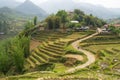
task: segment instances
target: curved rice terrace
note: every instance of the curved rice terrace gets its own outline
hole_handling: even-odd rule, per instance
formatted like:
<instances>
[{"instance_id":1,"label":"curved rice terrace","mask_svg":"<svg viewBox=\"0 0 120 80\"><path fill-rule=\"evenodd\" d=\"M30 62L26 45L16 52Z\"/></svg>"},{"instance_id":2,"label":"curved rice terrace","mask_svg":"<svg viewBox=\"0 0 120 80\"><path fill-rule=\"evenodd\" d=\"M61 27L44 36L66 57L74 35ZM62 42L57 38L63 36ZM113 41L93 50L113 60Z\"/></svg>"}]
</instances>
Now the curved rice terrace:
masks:
<instances>
[{"instance_id":1,"label":"curved rice terrace","mask_svg":"<svg viewBox=\"0 0 120 80\"><path fill-rule=\"evenodd\" d=\"M74 40L78 38L83 37L89 34L90 33L86 34L85 32L77 33L73 33L67 34L63 33L59 34L58 32L49 32L49 34L45 32L39 32L35 34L34 34L32 39L37 40L39 43L39 45L35 48L32 50L31 49L31 54L27 60L26 60L28 65L26 66L28 67L29 64L29 68L34 68L38 65L50 62L58 61L59 63L59 59L63 57L64 57L64 56L66 52L66 50L64 49L68 41Z\"/></svg>"},{"instance_id":2,"label":"curved rice terrace","mask_svg":"<svg viewBox=\"0 0 120 80\"><path fill-rule=\"evenodd\" d=\"M65 71L83 64L87 62L88 60L86 55L74 49L71 45L71 43L81 38L81 39L89 35L94 33L93 31L89 32L77 32L66 34L67 33L49 32L49 34L45 32L38 32L35 34L33 36L32 40L37 42L36 46L35 46L31 44L31 54L26 60L26 65L25 63L26 68L28 71L29 72L23 75L10 77L8 78L11 80L54 80L78 80L76 79L83 80L119 80L120 78L119 79L120 62L119 64L120 58L120 49L119 38L114 35L98 35L84 41L79 44L81 48L86 50L92 53L96 58L96 62L82 69L80 69L76 71L73 73L64 74ZM79 58L82 57L81 59L76 59L76 55L80 55ZM52 65L52 67L49 65L53 64L54 64L54 66ZM52 68L50 70L49 67L51 67ZM40 69L41 67L42 69L42 70ZM72 54L72 58L71 56Z\"/></svg>"}]
</instances>

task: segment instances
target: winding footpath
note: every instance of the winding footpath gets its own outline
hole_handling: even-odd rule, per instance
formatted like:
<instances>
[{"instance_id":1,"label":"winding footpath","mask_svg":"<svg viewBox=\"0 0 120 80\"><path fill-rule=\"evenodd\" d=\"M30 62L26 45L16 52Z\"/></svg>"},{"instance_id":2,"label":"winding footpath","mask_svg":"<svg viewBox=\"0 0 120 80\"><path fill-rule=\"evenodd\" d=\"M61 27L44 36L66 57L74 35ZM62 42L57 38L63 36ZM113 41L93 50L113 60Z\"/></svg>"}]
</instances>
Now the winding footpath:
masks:
<instances>
[{"instance_id":1,"label":"winding footpath","mask_svg":"<svg viewBox=\"0 0 120 80\"><path fill-rule=\"evenodd\" d=\"M87 62L83 64L76 67L70 69L65 72L66 73L73 73L77 70L82 69L86 67L95 62L95 57L91 52L84 50L81 48L78 49L79 43L92 37L99 34L101 31L102 30L98 28L96 33L93 34L82 39L80 39L72 43L73 48L81 52L82 52L87 56L88 60ZM39 79L35 79L38 80L45 80L45 78L37 78ZM59 80L63 79L61 78L59 79L57 80ZM47 78L48 80L48 77Z\"/></svg>"},{"instance_id":2,"label":"winding footpath","mask_svg":"<svg viewBox=\"0 0 120 80\"><path fill-rule=\"evenodd\" d=\"M98 28L96 33L93 34L82 39L80 39L72 43L73 48L83 53L87 56L88 61L85 63L76 67L70 69L65 72L66 73L73 73L78 70L86 67L95 62L95 58L94 54L93 54L90 52L81 48L78 49L79 43L92 37L99 34L101 31L101 30L102 29Z\"/></svg>"}]
</instances>

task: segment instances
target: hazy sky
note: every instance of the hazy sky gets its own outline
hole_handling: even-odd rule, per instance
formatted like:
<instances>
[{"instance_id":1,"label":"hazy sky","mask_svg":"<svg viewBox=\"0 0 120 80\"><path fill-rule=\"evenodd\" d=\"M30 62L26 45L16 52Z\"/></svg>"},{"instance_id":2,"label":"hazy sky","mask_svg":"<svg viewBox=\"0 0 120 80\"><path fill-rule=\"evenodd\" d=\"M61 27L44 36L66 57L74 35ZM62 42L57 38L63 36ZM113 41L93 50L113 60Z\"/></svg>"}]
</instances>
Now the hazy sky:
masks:
<instances>
[{"instance_id":1,"label":"hazy sky","mask_svg":"<svg viewBox=\"0 0 120 80\"><path fill-rule=\"evenodd\" d=\"M74 0L72 1L79 2L84 2L93 4L98 5L102 5L109 8L120 8L120 0ZM37 4L39 4L43 2L47 1L49 0L30 0L33 2ZM17 0L15 1L19 1L22 2L26 0ZM54 0L50 0L52 1ZM63 1L64 1L65 0L63 0ZM68 1L69 1L70 0L68 0Z\"/></svg>"}]
</instances>

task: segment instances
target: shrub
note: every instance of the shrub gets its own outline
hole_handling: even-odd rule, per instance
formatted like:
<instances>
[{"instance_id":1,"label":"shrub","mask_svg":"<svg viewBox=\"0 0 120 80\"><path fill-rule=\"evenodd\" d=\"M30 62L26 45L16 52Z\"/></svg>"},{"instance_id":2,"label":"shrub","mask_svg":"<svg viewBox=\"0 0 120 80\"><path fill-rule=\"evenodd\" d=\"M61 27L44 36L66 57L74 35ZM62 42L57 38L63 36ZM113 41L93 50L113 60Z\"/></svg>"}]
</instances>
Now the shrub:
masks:
<instances>
[{"instance_id":1,"label":"shrub","mask_svg":"<svg viewBox=\"0 0 120 80\"><path fill-rule=\"evenodd\" d=\"M12 58L11 58L9 53L9 49L6 48L10 46L8 45L10 45L8 40L4 40L6 41L2 41L0 44L0 50L1 48L0 53L0 72L1 72L5 75L9 70L11 67L12 62Z\"/></svg>"},{"instance_id":2,"label":"shrub","mask_svg":"<svg viewBox=\"0 0 120 80\"><path fill-rule=\"evenodd\" d=\"M70 50L66 51L66 54L74 54L85 55L83 53L78 51L73 50Z\"/></svg>"},{"instance_id":3,"label":"shrub","mask_svg":"<svg viewBox=\"0 0 120 80\"><path fill-rule=\"evenodd\" d=\"M61 59L60 57L60 62L63 63L65 63L67 59L66 57L62 57Z\"/></svg>"},{"instance_id":4,"label":"shrub","mask_svg":"<svg viewBox=\"0 0 120 80\"><path fill-rule=\"evenodd\" d=\"M50 63L45 63L40 65L36 68L40 71L52 71L54 69L55 65L56 64Z\"/></svg>"},{"instance_id":5,"label":"shrub","mask_svg":"<svg viewBox=\"0 0 120 80\"><path fill-rule=\"evenodd\" d=\"M19 73L23 72L24 66L24 62L25 56L26 58L29 54L29 42L30 38L24 37L18 38L20 37L14 37L16 38L9 39L4 41L0 43L0 50L1 48L0 55L0 72L4 73L5 74L10 71L13 67L14 70L11 72L17 73L15 72Z\"/></svg>"},{"instance_id":6,"label":"shrub","mask_svg":"<svg viewBox=\"0 0 120 80\"><path fill-rule=\"evenodd\" d=\"M8 72L11 67L10 57L5 53L0 53L0 72L3 72L4 75Z\"/></svg>"},{"instance_id":7,"label":"shrub","mask_svg":"<svg viewBox=\"0 0 120 80\"><path fill-rule=\"evenodd\" d=\"M30 54L30 37L23 37L19 39L19 40L21 44L22 49L23 48L24 57L27 58Z\"/></svg>"}]
</instances>

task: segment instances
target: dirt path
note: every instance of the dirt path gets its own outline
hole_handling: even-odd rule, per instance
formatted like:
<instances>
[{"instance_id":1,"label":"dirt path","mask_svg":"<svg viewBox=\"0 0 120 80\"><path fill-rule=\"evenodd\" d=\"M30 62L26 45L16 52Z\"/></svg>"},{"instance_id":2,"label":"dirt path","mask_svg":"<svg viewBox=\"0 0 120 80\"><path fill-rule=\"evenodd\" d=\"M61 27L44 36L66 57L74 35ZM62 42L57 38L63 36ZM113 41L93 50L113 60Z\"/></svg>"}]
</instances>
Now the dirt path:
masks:
<instances>
[{"instance_id":1,"label":"dirt path","mask_svg":"<svg viewBox=\"0 0 120 80\"><path fill-rule=\"evenodd\" d=\"M76 67L70 69L65 72L66 73L71 73L75 72L75 71L86 67L95 62L95 57L91 52L84 50L81 48L78 49L79 43L92 37L100 33L101 31L102 30L98 28L96 33L93 34L82 39L76 41L72 43L73 48L83 53L87 56L88 60L87 62L83 64Z\"/></svg>"}]
</instances>

